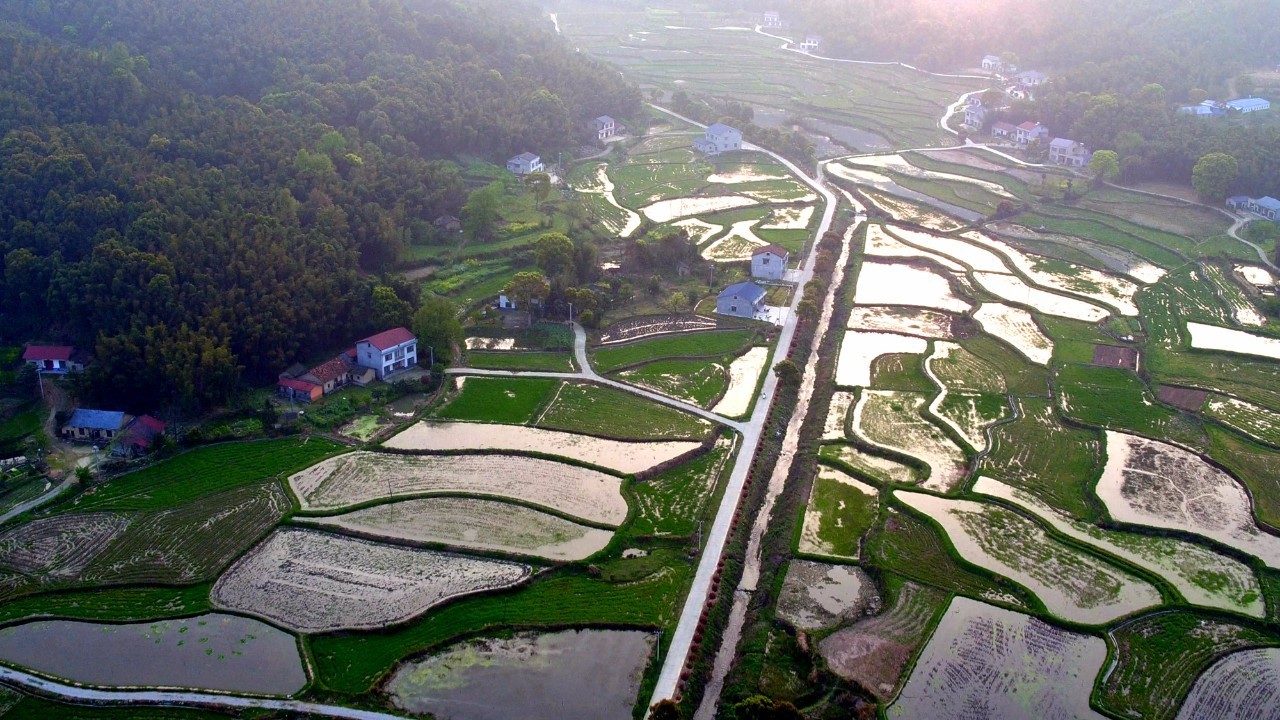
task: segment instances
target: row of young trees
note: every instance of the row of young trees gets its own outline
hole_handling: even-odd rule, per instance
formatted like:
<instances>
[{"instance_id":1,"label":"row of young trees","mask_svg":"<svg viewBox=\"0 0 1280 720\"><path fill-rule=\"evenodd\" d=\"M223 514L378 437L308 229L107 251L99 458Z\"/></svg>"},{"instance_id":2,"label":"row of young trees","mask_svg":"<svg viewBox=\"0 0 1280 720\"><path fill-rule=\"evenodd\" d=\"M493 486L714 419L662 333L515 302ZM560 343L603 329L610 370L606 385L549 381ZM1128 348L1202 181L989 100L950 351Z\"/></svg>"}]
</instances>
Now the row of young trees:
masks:
<instances>
[{"instance_id":1,"label":"row of young trees","mask_svg":"<svg viewBox=\"0 0 1280 720\"><path fill-rule=\"evenodd\" d=\"M532 5L484 0L462 4L436 0L226 0L63 0L13 4L0 31L0 313L0 343L38 340L71 344L96 354L87 386L93 401L141 412L170 404L194 409L225 401L244 382L264 383L292 362L311 360L390 324L408 324L419 301L414 288L377 277L397 263L409 242L432 233L431 221L442 213L458 214L468 195L460 170L448 157L469 152L499 161L517 148L573 147L584 139L584 117L637 112L640 95L617 76L562 45Z\"/></svg>"}]
</instances>

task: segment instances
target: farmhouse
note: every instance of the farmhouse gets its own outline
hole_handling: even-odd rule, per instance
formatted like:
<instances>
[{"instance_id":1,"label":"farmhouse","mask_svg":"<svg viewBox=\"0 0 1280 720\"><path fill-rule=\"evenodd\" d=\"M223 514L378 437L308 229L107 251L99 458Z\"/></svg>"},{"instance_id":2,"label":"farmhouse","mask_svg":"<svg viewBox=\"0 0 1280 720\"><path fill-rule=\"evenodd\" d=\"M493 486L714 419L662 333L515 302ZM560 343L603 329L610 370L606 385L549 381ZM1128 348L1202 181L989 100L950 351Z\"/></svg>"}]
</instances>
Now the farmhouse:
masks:
<instances>
[{"instance_id":1,"label":"farmhouse","mask_svg":"<svg viewBox=\"0 0 1280 720\"><path fill-rule=\"evenodd\" d=\"M317 401L324 395L322 387L310 382L290 377L281 377L278 381L278 394L284 398L308 403Z\"/></svg>"},{"instance_id":2,"label":"farmhouse","mask_svg":"<svg viewBox=\"0 0 1280 720\"><path fill-rule=\"evenodd\" d=\"M60 432L66 440L86 442L112 440L131 423L132 417L123 412L77 408Z\"/></svg>"},{"instance_id":3,"label":"farmhouse","mask_svg":"<svg viewBox=\"0 0 1280 720\"><path fill-rule=\"evenodd\" d=\"M766 27L781 27L782 23L779 11L767 11L763 13L763 25Z\"/></svg>"},{"instance_id":4,"label":"farmhouse","mask_svg":"<svg viewBox=\"0 0 1280 720\"><path fill-rule=\"evenodd\" d=\"M751 267L751 274L753 278L757 278L773 280L782 280L789 257L789 252L785 249L772 244L754 249L752 254Z\"/></svg>"},{"instance_id":5,"label":"farmhouse","mask_svg":"<svg viewBox=\"0 0 1280 720\"><path fill-rule=\"evenodd\" d=\"M983 106L980 100L976 98L970 98L964 109L964 124L972 128L980 129L984 127L987 114L987 110Z\"/></svg>"},{"instance_id":6,"label":"farmhouse","mask_svg":"<svg viewBox=\"0 0 1280 720\"><path fill-rule=\"evenodd\" d=\"M821 43L821 37L816 35L808 35L804 41L800 45L800 47L803 51L811 53L817 51Z\"/></svg>"},{"instance_id":7,"label":"farmhouse","mask_svg":"<svg viewBox=\"0 0 1280 720\"><path fill-rule=\"evenodd\" d=\"M1011 123L1004 121L998 121L992 126L991 135L994 137L998 137L1012 139L1017 135L1017 127Z\"/></svg>"},{"instance_id":8,"label":"farmhouse","mask_svg":"<svg viewBox=\"0 0 1280 720\"><path fill-rule=\"evenodd\" d=\"M743 282L725 288L718 296L716 313L745 318L752 318L763 306L766 291L761 287L751 282Z\"/></svg>"},{"instance_id":9,"label":"farmhouse","mask_svg":"<svg viewBox=\"0 0 1280 720\"><path fill-rule=\"evenodd\" d=\"M1272 221L1280 220L1280 200L1267 196L1260 198L1253 198L1245 196L1233 196L1226 201L1227 206L1236 210L1255 214Z\"/></svg>"},{"instance_id":10,"label":"farmhouse","mask_svg":"<svg viewBox=\"0 0 1280 720\"><path fill-rule=\"evenodd\" d=\"M1225 108L1244 114L1266 110L1270 109L1270 101L1260 98L1244 98L1229 101L1225 103Z\"/></svg>"},{"instance_id":11,"label":"farmhouse","mask_svg":"<svg viewBox=\"0 0 1280 720\"><path fill-rule=\"evenodd\" d=\"M1035 140L1047 140L1049 135L1048 128L1037 122L1026 121L1016 126L1014 138L1015 142L1025 147Z\"/></svg>"},{"instance_id":12,"label":"farmhouse","mask_svg":"<svg viewBox=\"0 0 1280 720\"><path fill-rule=\"evenodd\" d=\"M998 56L989 54L984 57L981 62L981 66L983 70L991 72L1001 72L1003 69L1003 60Z\"/></svg>"},{"instance_id":13,"label":"farmhouse","mask_svg":"<svg viewBox=\"0 0 1280 720\"><path fill-rule=\"evenodd\" d=\"M537 172L543 172L544 168L543 164L539 156L529 152L525 152L508 160L506 166L507 170L517 175L522 176Z\"/></svg>"},{"instance_id":14,"label":"farmhouse","mask_svg":"<svg viewBox=\"0 0 1280 720\"><path fill-rule=\"evenodd\" d=\"M1203 103L1198 105L1182 106L1177 110L1178 114L1185 115L1190 115L1200 117L1207 117L1215 115L1213 108Z\"/></svg>"},{"instance_id":15,"label":"farmhouse","mask_svg":"<svg viewBox=\"0 0 1280 720\"><path fill-rule=\"evenodd\" d=\"M593 127L596 133L598 140L603 141L613 137L616 133L617 129L616 121L610 116L604 115L596 118L593 122Z\"/></svg>"},{"instance_id":16,"label":"farmhouse","mask_svg":"<svg viewBox=\"0 0 1280 720\"><path fill-rule=\"evenodd\" d=\"M73 346L28 345L24 352L22 358L25 363L35 367L38 372L45 374L61 374L73 371L83 370L85 364L77 359Z\"/></svg>"},{"instance_id":17,"label":"farmhouse","mask_svg":"<svg viewBox=\"0 0 1280 720\"><path fill-rule=\"evenodd\" d=\"M417 355L416 338L407 328L397 327L359 341L356 346L356 364L361 367L371 368L381 381L393 373L416 366L418 362Z\"/></svg>"},{"instance_id":18,"label":"farmhouse","mask_svg":"<svg viewBox=\"0 0 1280 720\"><path fill-rule=\"evenodd\" d=\"M1050 143L1049 149L1051 163L1072 167L1083 167L1088 164L1091 154L1084 145L1066 138L1055 138Z\"/></svg>"},{"instance_id":19,"label":"farmhouse","mask_svg":"<svg viewBox=\"0 0 1280 720\"><path fill-rule=\"evenodd\" d=\"M166 428L164 423L149 415L143 415L135 419L122 433L112 451L114 455L130 457L136 457L150 452L156 442L163 434Z\"/></svg>"},{"instance_id":20,"label":"farmhouse","mask_svg":"<svg viewBox=\"0 0 1280 720\"><path fill-rule=\"evenodd\" d=\"M1037 87L1046 83L1049 79L1046 74L1038 71L1030 70L1016 74L1014 78L1021 87L1029 89Z\"/></svg>"},{"instance_id":21,"label":"farmhouse","mask_svg":"<svg viewBox=\"0 0 1280 720\"><path fill-rule=\"evenodd\" d=\"M742 135L739 130L721 123L716 123L706 128L704 137L694 141L694 150L707 155L714 155L742 148Z\"/></svg>"},{"instance_id":22,"label":"farmhouse","mask_svg":"<svg viewBox=\"0 0 1280 720\"><path fill-rule=\"evenodd\" d=\"M433 226L446 232L461 232L463 228L460 219L454 216L446 214L438 217L433 221Z\"/></svg>"}]
</instances>

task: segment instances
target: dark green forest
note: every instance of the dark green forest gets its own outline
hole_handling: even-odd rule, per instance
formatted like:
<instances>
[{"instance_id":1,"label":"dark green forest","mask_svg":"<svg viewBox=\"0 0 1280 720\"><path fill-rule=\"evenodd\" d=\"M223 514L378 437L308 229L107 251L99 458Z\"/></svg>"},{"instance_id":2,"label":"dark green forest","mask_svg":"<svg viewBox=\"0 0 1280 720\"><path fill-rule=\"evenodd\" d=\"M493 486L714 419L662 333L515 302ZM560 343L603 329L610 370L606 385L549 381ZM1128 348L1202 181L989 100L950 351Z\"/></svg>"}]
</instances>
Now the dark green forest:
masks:
<instances>
[{"instance_id":1,"label":"dark green forest","mask_svg":"<svg viewBox=\"0 0 1280 720\"><path fill-rule=\"evenodd\" d=\"M526 148L545 154L582 145L588 119L604 113L625 117L639 113L640 94L612 71L565 47L533 6L521 2L418 0L33 0L6 4L0 28L0 342L47 341L74 344L96 356L85 385L94 401L136 411L168 406L198 409L224 401L245 382L265 382L290 363L338 347L404 316L419 298L405 285L378 279L439 213L458 213L468 191L454 159L472 156L495 162ZM388 305L387 285L405 302Z\"/></svg>"}]
</instances>

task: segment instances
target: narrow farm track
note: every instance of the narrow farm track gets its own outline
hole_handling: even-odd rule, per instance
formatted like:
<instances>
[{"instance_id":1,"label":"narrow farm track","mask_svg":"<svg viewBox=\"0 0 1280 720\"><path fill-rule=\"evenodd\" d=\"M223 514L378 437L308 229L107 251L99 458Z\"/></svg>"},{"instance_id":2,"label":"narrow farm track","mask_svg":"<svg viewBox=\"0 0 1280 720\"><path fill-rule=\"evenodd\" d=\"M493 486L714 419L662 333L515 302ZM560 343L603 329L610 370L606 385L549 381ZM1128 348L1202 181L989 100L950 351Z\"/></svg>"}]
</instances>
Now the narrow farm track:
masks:
<instances>
[{"instance_id":1,"label":"narrow farm track","mask_svg":"<svg viewBox=\"0 0 1280 720\"><path fill-rule=\"evenodd\" d=\"M0 665L0 684L16 688L37 695L80 704L113 706L120 705L133 706L137 705L225 709L235 711L253 709L279 710L311 716L352 720L405 720L405 716L338 706L283 699L253 698L202 692L99 690L48 680L32 674Z\"/></svg>"},{"instance_id":2,"label":"narrow farm track","mask_svg":"<svg viewBox=\"0 0 1280 720\"><path fill-rule=\"evenodd\" d=\"M742 432L743 440L713 525L707 536L696 573L649 704L673 697L678 693L679 676L689 657L698 620L707 600L714 574L723 555L734 513L739 505L752 459L756 452L778 381L776 374L766 371L762 390L750 418L744 425ZM758 151L770 155L818 193L824 200L824 211L808 253L799 267L789 312L779 334L774 364L788 357L798 322L796 307L802 298L804 288L812 278L819 239L830 229L838 205L837 198L823 183L778 154L744 142L744 149ZM698 127L706 126L660 106L649 105L655 109ZM731 653L737 639L725 638ZM806 375L812 374L812 368L805 367Z\"/></svg>"}]
</instances>

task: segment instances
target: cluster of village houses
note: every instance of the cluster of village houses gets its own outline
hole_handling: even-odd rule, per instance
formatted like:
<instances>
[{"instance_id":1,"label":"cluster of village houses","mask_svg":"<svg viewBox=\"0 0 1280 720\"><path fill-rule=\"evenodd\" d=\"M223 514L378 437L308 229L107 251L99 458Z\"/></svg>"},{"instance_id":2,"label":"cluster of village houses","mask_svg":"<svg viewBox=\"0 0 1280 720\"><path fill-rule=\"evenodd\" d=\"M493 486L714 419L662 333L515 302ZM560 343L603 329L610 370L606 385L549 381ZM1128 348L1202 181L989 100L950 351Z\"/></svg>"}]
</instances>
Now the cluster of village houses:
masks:
<instances>
[{"instance_id":1,"label":"cluster of village houses","mask_svg":"<svg viewBox=\"0 0 1280 720\"><path fill-rule=\"evenodd\" d=\"M61 429L61 436L69 441L99 444L110 447L112 454L129 457L148 453L167 428L164 423L149 415L135 416L119 411L77 408ZM72 346L63 346L30 344L24 350L22 360L42 375L62 375L83 370L88 358Z\"/></svg>"},{"instance_id":2,"label":"cluster of village houses","mask_svg":"<svg viewBox=\"0 0 1280 720\"><path fill-rule=\"evenodd\" d=\"M409 330L400 326L358 341L353 348L315 367L296 366L279 375L277 388L280 395L288 399L312 402L348 384L365 385L376 380L381 380L417 366L417 340ZM98 444L117 456L132 457L148 453L166 430L166 424L149 415L134 416L124 412L81 407L74 410L59 432L64 441ZM32 344L25 348L22 359L41 375L63 375L84 370L87 358L72 347Z\"/></svg>"}]
</instances>

